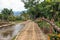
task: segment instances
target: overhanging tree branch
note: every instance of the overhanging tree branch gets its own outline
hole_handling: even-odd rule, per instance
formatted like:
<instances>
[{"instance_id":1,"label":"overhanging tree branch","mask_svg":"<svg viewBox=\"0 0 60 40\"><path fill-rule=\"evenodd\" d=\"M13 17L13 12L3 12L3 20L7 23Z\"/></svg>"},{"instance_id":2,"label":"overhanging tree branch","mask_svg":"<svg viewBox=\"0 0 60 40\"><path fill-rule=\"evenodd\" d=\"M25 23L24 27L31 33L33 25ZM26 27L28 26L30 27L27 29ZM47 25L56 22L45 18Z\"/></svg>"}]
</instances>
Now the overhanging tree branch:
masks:
<instances>
[{"instance_id":1,"label":"overhanging tree branch","mask_svg":"<svg viewBox=\"0 0 60 40\"><path fill-rule=\"evenodd\" d=\"M44 17L41 19L47 22L52 25L52 26L56 31L60 32L60 28L52 22L50 20L46 19Z\"/></svg>"}]
</instances>

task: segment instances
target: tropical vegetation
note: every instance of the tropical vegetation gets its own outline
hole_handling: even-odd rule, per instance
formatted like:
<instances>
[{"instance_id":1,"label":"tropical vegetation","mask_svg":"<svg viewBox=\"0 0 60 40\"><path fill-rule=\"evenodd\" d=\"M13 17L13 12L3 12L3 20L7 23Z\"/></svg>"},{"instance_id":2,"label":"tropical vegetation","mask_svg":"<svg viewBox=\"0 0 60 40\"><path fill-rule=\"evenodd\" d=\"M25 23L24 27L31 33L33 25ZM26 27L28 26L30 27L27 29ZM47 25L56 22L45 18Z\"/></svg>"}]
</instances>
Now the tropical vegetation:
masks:
<instances>
[{"instance_id":1,"label":"tropical vegetation","mask_svg":"<svg viewBox=\"0 0 60 40\"><path fill-rule=\"evenodd\" d=\"M44 33L49 34L60 34L60 0L45 0L42 2L39 1L41 0L20 0L25 4L25 8L28 9L26 11L22 11L20 15L18 16L14 16L14 14L11 8L10 10L6 8L5 8L1 11L0 16L0 20L3 21L12 21L21 20L25 21L28 20L32 20L38 23L38 24L43 31Z\"/></svg>"}]
</instances>

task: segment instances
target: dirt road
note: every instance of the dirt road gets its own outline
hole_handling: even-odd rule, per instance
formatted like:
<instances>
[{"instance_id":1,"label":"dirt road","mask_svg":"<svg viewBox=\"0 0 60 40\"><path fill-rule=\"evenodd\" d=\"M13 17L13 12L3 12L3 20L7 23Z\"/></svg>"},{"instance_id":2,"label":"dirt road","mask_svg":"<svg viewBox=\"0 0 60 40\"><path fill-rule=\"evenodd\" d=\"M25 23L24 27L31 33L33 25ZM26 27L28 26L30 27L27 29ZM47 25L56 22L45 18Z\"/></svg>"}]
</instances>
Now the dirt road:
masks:
<instances>
[{"instance_id":1,"label":"dirt road","mask_svg":"<svg viewBox=\"0 0 60 40\"><path fill-rule=\"evenodd\" d=\"M47 37L41 30L35 22L29 21L31 22L26 23L24 28L22 30L17 36L15 40L47 40Z\"/></svg>"}]
</instances>

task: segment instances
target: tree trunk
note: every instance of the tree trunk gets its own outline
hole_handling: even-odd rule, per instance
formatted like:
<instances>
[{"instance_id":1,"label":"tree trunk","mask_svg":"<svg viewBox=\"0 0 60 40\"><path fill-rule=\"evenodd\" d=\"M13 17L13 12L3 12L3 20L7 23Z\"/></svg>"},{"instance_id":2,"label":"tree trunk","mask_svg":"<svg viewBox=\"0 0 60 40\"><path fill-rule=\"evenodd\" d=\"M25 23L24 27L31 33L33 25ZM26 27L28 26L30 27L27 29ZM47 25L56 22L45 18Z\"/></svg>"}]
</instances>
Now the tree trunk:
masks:
<instances>
[{"instance_id":1,"label":"tree trunk","mask_svg":"<svg viewBox=\"0 0 60 40\"><path fill-rule=\"evenodd\" d=\"M50 20L46 19L44 17L41 19L47 22L52 25L53 28L58 32L60 32L60 28L52 22Z\"/></svg>"}]
</instances>

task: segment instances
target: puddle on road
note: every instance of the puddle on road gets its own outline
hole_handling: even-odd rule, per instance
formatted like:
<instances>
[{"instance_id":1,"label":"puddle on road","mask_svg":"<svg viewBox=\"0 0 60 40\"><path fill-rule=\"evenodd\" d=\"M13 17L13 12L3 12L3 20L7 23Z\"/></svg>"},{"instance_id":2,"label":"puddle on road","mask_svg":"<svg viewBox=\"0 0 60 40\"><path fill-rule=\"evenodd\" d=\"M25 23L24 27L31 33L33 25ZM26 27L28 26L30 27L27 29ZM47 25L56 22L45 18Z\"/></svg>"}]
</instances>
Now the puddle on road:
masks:
<instances>
[{"instance_id":1,"label":"puddle on road","mask_svg":"<svg viewBox=\"0 0 60 40\"><path fill-rule=\"evenodd\" d=\"M20 30L25 26L20 24L19 24L15 24L17 25L7 27L1 28L0 29L0 40L10 40L15 36L17 35Z\"/></svg>"}]
</instances>

